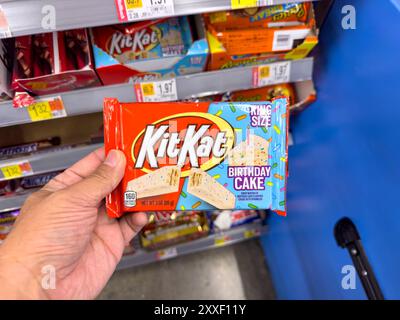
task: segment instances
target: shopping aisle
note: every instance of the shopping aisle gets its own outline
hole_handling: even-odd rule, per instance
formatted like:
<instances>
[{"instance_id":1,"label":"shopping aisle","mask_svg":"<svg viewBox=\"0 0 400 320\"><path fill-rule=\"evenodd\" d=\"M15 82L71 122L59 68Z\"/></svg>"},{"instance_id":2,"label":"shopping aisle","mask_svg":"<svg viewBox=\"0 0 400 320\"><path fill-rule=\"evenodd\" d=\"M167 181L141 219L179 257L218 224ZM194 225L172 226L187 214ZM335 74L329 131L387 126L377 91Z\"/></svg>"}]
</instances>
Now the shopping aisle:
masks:
<instances>
[{"instance_id":1,"label":"shopping aisle","mask_svg":"<svg viewBox=\"0 0 400 320\"><path fill-rule=\"evenodd\" d=\"M116 272L98 299L274 299L275 295L273 286L260 244L258 240L251 240L234 245L179 257L165 261L119 271Z\"/></svg>"}]
</instances>

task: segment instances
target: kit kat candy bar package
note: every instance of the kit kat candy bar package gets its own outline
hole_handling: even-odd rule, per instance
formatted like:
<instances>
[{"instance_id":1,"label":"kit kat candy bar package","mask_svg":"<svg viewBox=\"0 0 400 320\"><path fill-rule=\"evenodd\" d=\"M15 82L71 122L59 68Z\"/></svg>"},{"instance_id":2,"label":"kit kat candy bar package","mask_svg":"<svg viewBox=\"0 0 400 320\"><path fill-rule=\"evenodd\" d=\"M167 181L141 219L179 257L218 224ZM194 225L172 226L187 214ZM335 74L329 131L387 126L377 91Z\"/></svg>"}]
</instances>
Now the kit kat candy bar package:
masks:
<instances>
[{"instance_id":1,"label":"kit kat candy bar package","mask_svg":"<svg viewBox=\"0 0 400 320\"><path fill-rule=\"evenodd\" d=\"M113 149L124 151L127 161L124 178L115 191L106 200L108 214L112 217L120 217L125 212L148 211L171 211L231 209L249 210L256 209L269 209L283 215L286 213L285 197L286 191L287 163L288 105L286 97L279 97L270 101L258 102L176 102L150 103L123 103L113 98L106 98L104 104L104 133L106 153Z\"/></svg>"}]
</instances>

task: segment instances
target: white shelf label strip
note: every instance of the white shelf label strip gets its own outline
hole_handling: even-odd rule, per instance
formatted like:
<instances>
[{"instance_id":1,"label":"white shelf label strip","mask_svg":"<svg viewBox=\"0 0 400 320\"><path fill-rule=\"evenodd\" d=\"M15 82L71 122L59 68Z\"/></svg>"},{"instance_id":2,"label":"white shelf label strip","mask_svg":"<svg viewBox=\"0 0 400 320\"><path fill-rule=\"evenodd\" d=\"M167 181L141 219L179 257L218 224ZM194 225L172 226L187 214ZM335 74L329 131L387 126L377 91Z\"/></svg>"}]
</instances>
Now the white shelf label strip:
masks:
<instances>
[{"instance_id":1,"label":"white shelf label strip","mask_svg":"<svg viewBox=\"0 0 400 320\"><path fill-rule=\"evenodd\" d=\"M138 83L134 85L136 97L138 102L159 102L174 101L178 100L176 80L174 77L173 79L157 81L149 82L144 82Z\"/></svg>"},{"instance_id":2,"label":"white shelf label strip","mask_svg":"<svg viewBox=\"0 0 400 320\"><path fill-rule=\"evenodd\" d=\"M157 18L157 17L174 16L174 4L173 0L116 0L116 4L118 16L120 21L134 21Z\"/></svg>"}]
</instances>

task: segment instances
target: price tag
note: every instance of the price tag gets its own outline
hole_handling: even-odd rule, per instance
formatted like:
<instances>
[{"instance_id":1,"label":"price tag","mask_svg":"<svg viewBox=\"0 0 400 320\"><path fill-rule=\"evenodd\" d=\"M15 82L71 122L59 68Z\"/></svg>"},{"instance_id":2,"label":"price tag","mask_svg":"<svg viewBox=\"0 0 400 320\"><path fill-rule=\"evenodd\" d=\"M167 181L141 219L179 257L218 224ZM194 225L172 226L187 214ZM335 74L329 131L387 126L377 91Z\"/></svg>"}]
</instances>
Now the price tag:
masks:
<instances>
[{"instance_id":1,"label":"price tag","mask_svg":"<svg viewBox=\"0 0 400 320\"><path fill-rule=\"evenodd\" d=\"M170 80L165 80L150 82L146 82L138 83L134 85L136 96L138 102L155 102L174 101L178 100L176 83L176 79L168 79Z\"/></svg>"},{"instance_id":2,"label":"price tag","mask_svg":"<svg viewBox=\"0 0 400 320\"><path fill-rule=\"evenodd\" d=\"M231 238L228 236L218 236L220 237L216 237L214 241L214 245L217 246L222 246L226 244Z\"/></svg>"},{"instance_id":3,"label":"price tag","mask_svg":"<svg viewBox=\"0 0 400 320\"><path fill-rule=\"evenodd\" d=\"M174 15L174 4L173 0L115 0L116 2L118 16L120 21L131 21L140 20L151 19L164 16L170 16Z\"/></svg>"},{"instance_id":4,"label":"price tag","mask_svg":"<svg viewBox=\"0 0 400 320\"><path fill-rule=\"evenodd\" d=\"M250 7L265 6L273 5L274 4L274 0L231 0L231 8L234 9L246 8Z\"/></svg>"},{"instance_id":5,"label":"price tag","mask_svg":"<svg viewBox=\"0 0 400 320\"><path fill-rule=\"evenodd\" d=\"M64 106L60 97L56 97L52 98L49 98L45 100L37 100L33 103L27 107L28 114L33 122L47 120L55 118L59 118L67 116Z\"/></svg>"},{"instance_id":6,"label":"price tag","mask_svg":"<svg viewBox=\"0 0 400 320\"><path fill-rule=\"evenodd\" d=\"M225 244L225 237L217 237L214 242L215 246L221 246Z\"/></svg>"},{"instance_id":7,"label":"price tag","mask_svg":"<svg viewBox=\"0 0 400 320\"><path fill-rule=\"evenodd\" d=\"M176 247L172 247L163 250L159 250L157 253L157 259L159 260L163 260L177 256L177 251Z\"/></svg>"},{"instance_id":8,"label":"price tag","mask_svg":"<svg viewBox=\"0 0 400 320\"><path fill-rule=\"evenodd\" d=\"M244 233L244 238L246 239L255 237L259 235L259 231L257 230L245 230Z\"/></svg>"},{"instance_id":9,"label":"price tag","mask_svg":"<svg viewBox=\"0 0 400 320\"><path fill-rule=\"evenodd\" d=\"M7 38L12 36L12 35L8 22L7 18L3 9L1 5L0 6L0 39L3 38Z\"/></svg>"},{"instance_id":10,"label":"price tag","mask_svg":"<svg viewBox=\"0 0 400 320\"><path fill-rule=\"evenodd\" d=\"M2 172L3 176L3 180L8 180L22 177L27 175L31 175L33 172L31 166L29 162L25 161L25 162L10 164L0 167L0 171ZM0 180L2 180L1 177Z\"/></svg>"},{"instance_id":11,"label":"price tag","mask_svg":"<svg viewBox=\"0 0 400 320\"><path fill-rule=\"evenodd\" d=\"M253 68L253 86L256 87L266 86L279 83L284 83L289 82L290 78L290 68L291 64L288 60L283 62L280 62L267 65L258 66Z\"/></svg>"}]
</instances>

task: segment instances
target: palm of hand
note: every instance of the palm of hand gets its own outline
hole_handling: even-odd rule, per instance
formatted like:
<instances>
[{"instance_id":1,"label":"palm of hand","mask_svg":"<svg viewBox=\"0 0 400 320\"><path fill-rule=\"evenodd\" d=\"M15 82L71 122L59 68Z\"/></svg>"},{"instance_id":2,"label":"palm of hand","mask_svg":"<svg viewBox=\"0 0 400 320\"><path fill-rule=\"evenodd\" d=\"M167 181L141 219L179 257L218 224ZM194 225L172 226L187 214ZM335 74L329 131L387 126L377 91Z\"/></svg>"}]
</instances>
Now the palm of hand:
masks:
<instances>
[{"instance_id":1,"label":"palm of hand","mask_svg":"<svg viewBox=\"0 0 400 320\"><path fill-rule=\"evenodd\" d=\"M27 270L42 284L43 278L43 267L50 267L54 269L55 275L55 287L44 291L45 296L50 298L75 299L95 298L100 292L112 274L122 255L124 247L146 222L146 215L141 213L124 217L119 220L111 219L106 216L104 206L101 199L117 186L123 175L126 160L121 156L116 163L114 169L106 165L101 165L104 159L104 151L100 149L79 162L55 178L42 189L31 196L26 202L14 229L5 243L5 251ZM19 256L15 257L11 252L19 252Z\"/></svg>"}]
</instances>

